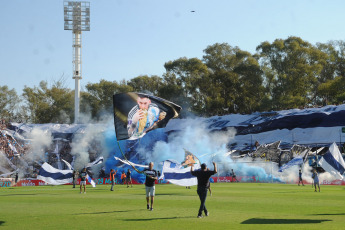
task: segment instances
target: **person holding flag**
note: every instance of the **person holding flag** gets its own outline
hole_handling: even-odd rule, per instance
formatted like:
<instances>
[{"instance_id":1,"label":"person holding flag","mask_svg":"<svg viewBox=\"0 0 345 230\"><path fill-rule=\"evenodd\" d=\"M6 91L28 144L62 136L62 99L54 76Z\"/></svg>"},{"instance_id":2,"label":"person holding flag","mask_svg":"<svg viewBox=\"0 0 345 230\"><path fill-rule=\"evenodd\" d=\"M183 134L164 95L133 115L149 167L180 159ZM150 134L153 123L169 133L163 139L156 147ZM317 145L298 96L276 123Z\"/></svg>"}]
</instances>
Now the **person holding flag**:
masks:
<instances>
[{"instance_id":1,"label":"person holding flag","mask_svg":"<svg viewBox=\"0 0 345 230\"><path fill-rule=\"evenodd\" d=\"M198 185L197 192L199 196L201 202L197 218L203 218L202 213L204 210L205 215L209 217L209 213L206 208L205 204L209 187L210 187L210 182L209 180L211 176L217 173L217 167L215 162L213 162L214 167L214 171L209 171L205 163L201 164L201 170L195 171L194 172L193 165L191 165L191 174L196 177L197 177Z\"/></svg>"},{"instance_id":2,"label":"person holding flag","mask_svg":"<svg viewBox=\"0 0 345 230\"><path fill-rule=\"evenodd\" d=\"M83 168L80 174L80 180L81 178L80 185L80 193L82 193L82 185L84 188L84 193L86 193L86 182L88 174L87 175L86 168Z\"/></svg>"},{"instance_id":3,"label":"person holding flag","mask_svg":"<svg viewBox=\"0 0 345 230\"><path fill-rule=\"evenodd\" d=\"M149 163L149 167L148 169L144 169L143 172L145 173L146 177L145 183L146 193L147 209L150 209L148 210L153 211L153 207L155 192L155 182L158 178L158 176L157 171L153 169L153 167L154 163L152 162ZM149 205L149 199L151 196L151 208Z\"/></svg>"}]
</instances>

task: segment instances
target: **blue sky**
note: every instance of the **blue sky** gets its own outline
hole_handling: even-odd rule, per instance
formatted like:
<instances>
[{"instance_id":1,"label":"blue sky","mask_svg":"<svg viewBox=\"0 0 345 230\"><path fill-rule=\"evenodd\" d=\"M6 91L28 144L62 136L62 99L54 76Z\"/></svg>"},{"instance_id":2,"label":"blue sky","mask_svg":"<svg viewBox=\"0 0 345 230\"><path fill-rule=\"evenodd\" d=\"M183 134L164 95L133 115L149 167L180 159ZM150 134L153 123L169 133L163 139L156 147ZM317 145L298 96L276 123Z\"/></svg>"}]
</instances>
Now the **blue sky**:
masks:
<instances>
[{"instance_id":1,"label":"blue sky","mask_svg":"<svg viewBox=\"0 0 345 230\"><path fill-rule=\"evenodd\" d=\"M87 83L97 83L102 79L113 81L127 80L142 75L161 75L165 72L164 63L183 57L191 58L196 57L202 59L203 51L207 46L224 42L255 54L255 47L265 41L271 42L278 38L285 39L289 36L298 36L311 43L345 39L345 1L341 0L189 0L90 0L91 10L91 30L82 34L82 65L83 78L81 82L82 90ZM30 87L38 86L40 81L45 80L52 82L64 78L67 87L74 89L74 81L72 77L72 32L63 30L63 0L0 0L0 45L0 86L7 85L10 89L14 88L20 95L25 85Z\"/></svg>"}]
</instances>

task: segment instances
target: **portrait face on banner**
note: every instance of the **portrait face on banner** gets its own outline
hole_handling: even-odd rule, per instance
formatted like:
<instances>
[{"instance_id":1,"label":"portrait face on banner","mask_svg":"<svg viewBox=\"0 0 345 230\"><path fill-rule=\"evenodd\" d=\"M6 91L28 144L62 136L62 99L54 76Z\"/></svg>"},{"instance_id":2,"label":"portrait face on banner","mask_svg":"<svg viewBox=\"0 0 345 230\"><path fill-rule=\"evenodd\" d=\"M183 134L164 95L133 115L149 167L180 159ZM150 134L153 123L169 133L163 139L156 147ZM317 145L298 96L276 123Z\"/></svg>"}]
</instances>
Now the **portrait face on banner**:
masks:
<instances>
[{"instance_id":1,"label":"portrait face on banner","mask_svg":"<svg viewBox=\"0 0 345 230\"><path fill-rule=\"evenodd\" d=\"M169 120L178 116L181 109L181 107L173 103L158 97L153 96L140 93L122 93L113 95L114 113L114 121L117 140L122 140L127 139L134 140L143 137L146 133L155 129L165 127Z\"/></svg>"}]
</instances>

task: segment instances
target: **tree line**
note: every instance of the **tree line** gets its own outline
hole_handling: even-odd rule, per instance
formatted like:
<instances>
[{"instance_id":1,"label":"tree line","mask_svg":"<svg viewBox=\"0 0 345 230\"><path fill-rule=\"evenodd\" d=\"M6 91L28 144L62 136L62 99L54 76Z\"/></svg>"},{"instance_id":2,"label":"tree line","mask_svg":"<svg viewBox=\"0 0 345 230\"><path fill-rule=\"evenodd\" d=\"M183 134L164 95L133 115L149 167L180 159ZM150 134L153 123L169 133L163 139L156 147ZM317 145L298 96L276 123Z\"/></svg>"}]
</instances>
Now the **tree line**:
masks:
<instances>
[{"instance_id":1,"label":"tree line","mask_svg":"<svg viewBox=\"0 0 345 230\"><path fill-rule=\"evenodd\" d=\"M183 110L182 117L192 114L204 117L234 113L243 113L248 114L258 111L265 111L324 106L330 104L341 104L345 102L345 41L331 41L327 43L318 43L314 45L298 37L291 36L286 39L277 39L271 43L266 41L257 46L255 54L242 50L238 47L234 47L226 43L218 43L208 46L204 51L203 59L182 57L175 60L166 62L164 66L166 71L162 76L139 76L129 80L113 81L101 80L97 83L88 83L81 93L80 112L90 115L93 120L98 121L106 114L112 114L112 97L114 93L129 92L146 92L164 98L182 106ZM47 81L42 81L39 85L32 88L25 86L22 95L18 96L14 89L10 89L6 86L0 86L0 116L10 121L40 123L68 123L74 120L74 90L67 88L61 79L49 85Z\"/></svg>"}]
</instances>

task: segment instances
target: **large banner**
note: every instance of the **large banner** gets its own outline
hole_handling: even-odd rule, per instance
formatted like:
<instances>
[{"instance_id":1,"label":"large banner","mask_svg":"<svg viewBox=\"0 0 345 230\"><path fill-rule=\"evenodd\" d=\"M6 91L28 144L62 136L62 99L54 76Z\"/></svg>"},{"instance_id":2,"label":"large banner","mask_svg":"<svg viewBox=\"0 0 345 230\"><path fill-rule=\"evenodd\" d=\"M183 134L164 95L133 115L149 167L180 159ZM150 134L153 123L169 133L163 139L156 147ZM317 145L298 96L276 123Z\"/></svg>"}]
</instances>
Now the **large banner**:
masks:
<instances>
[{"instance_id":1,"label":"large banner","mask_svg":"<svg viewBox=\"0 0 345 230\"><path fill-rule=\"evenodd\" d=\"M161 98L140 93L128 92L130 93L122 93L113 95L114 115L114 121L117 140L123 140L127 139L134 140L143 137L148 132L157 128L161 128L165 127L169 120L177 117L181 109L181 107L171 102Z\"/></svg>"}]
</instances>

